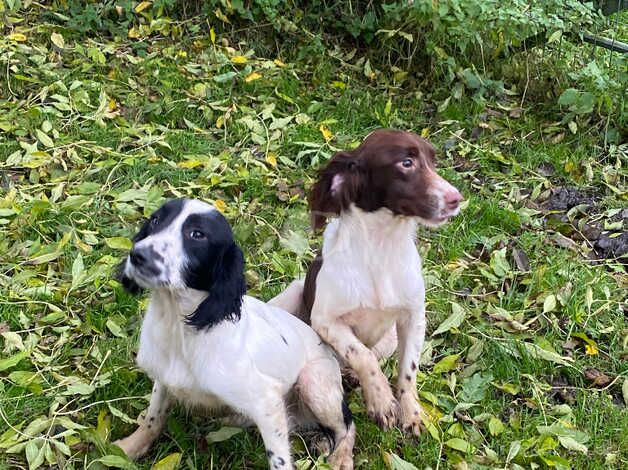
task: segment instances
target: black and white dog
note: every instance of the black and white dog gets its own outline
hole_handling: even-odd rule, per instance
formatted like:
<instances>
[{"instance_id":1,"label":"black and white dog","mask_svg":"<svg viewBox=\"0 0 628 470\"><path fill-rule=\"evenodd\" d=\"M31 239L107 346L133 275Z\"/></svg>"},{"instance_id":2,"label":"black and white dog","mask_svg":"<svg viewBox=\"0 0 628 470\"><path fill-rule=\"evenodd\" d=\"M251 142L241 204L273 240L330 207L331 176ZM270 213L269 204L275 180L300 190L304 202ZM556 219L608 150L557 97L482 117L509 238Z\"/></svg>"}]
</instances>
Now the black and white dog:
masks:
<instances>
[{"instance_id":1,"label":"black and white dog","mask_svg":"<svg viewBox=\"0 0 628 470\"><path fill-rule=\"evenodd\" d=\"M340 369L334 355L310 327L287 312L245 295L244 264L242 252L235 242L230 225L215 208L198 200L178 199L168 202L153 214L135 237L132 250L121 267L121 279L124 286L134 293L148 288L152 295L142 325L137 363L154 381L149 407L136 432L116 442L131 459L142 456L158 436L165 422L171 399L177 400L189 407L228 408L256 423L262 436L271 469L291 469L289 422L298 425L318 424L329 432L335 445L330 461L332 468L346 470L353 469L352 450L355 438L355 428L343 397Z\"/></svg>"}]
</instances>

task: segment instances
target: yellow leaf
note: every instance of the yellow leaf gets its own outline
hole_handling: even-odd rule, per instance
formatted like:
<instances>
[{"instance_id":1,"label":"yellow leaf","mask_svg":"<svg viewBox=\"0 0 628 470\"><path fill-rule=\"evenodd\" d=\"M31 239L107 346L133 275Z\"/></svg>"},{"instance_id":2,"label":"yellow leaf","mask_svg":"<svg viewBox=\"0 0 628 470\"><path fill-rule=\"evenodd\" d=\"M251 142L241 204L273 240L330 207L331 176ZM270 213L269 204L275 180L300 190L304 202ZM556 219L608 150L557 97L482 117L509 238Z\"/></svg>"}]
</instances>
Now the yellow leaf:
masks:
<instances>
[{"instance_id":1,"label":"yellow leaf","mask_svg":"<svg viewBox=\"0 0 628 470\"><path fill-rule=\"evenodd\" d=\"M139 13L151 6L151 3L153 2L147 1L142 1L136 6L135 11L137 13Z\"/></svg>"},{"instance_id":2,"label":"yellow leaf","mask_svg":"<svg viewBox=\"0 0 628 470\"><path fill-rule=\"evenodd\" d=\"M226 23L231 24L229 19L228 19L226 15L224 15L220 9L216 9L214 12L217 18Z\"/></svg>"},{"instance_id":3,"label":"yellow leaf","mask_svg":"<svg viewBox=\"0 0 628 470\"><path fill-rule=\"evenodd\" d=\"M175 470L179 466L181 459L182 453L173 453L162 459L152 466L150 470Z\"/></svg>"},{"instance_id":4,"label":"yellow leaf","mask_svg":"<svg viewBox=\"0 0 628 470\"><path fill-rule=\"evenodd\" d=\"M344 82L340 81L332 81L332 86L338 89L342 89L343 91L346 87L346 85Z\"/></svg>"},{"instance_id":5,"label":"yellow leaf","mask_svg":"<svg viewBox=\"0 0 628 470\"><path fill-rule=\"evenodd\" d=\"M421 132L421 137L427 139L430 133L430 132L429 128L423 128Z\"/></svg>"},{"instance_id":6,"label":"yellow leaf","mask_svg":"<svg viewBox=\"0 0 628 470\"><path fill-rule=\"evenodd\" d=\"M325 140L328 141L332 139L333 135L331 131L329 129L325 124L321 124L319 127L319 129Z\"/></svg>"},{"instance_id":7,"label":"yellow leaf","mask_svg":"<svg viewBox=\"0 0 628 470\"><path fill-rule=\"evenodd\" d=\"M128 37L132 39L136 39L140 37L139 31L134 25L128 32Z\"/></svg>"},{"instance_id":8,"label":"yellow leaf","mask_svg":"<svg viewBox=\"0 0 628 470\"><path fill-rule=\"evenodd\" d=\"M587 355L597 355L599 352L598 348L593 344L586 344L585 347L585 351Z\"/></svg>"},{"instance_id":9,"label":"yellow leaf","mask_svg":"<svg viewBox=\"0 0 628 470\"><path fill-rule=\"evenodd\" d=\"M210 39L213 45L214 43L215 45L215 41L216 37L215 31L213 27L211 27L210 30Z\"/></svg>"},{"instance_id":10,"label":"yellow leaf","mask_svg":"<svg viewBox=\"0 0 628 470\"><path fill-rule=\"evenodd\" d=\"M250 82L262 78L262 75L256 72L252 72L246 77L244 78L245 82Z\"/></svg>"},{"instance_id":11,"label":"yellow leaf","mask_svg":"<svg viewBox=\"0 0 628 470\"><path fill-rule=\"evenodd\" d=\"M277 161L276 154L273 152L269 152L266 156L266 162L270 164L271 166L276 167L277 165Z\"/></svg>"},{"instance_id":12,"label":"yellow leaf","mask_svg":"<svg viewBox=\"0 0 628 470\"><path fill-rule=\"evenodd\" d=\"M276 59L272 61L274 64L280 67L284 67L287 65L284 62L278 59Z\"/></svg>"},{"instance_id":13,"label":"yellow leaf","mask_svg":"<svg viewBox=\"0 0 628 470\"><path fill-rule=\"evenodd\" d=\"M12 33L7 36L8 39L14 41L19 42L23 42L27 40L27 36L21 33Z\"/></svg>"},{"instance_id":14,"label":"yellow leaf","mask_svg":"<svg viewBox=\"0 0 628 470\"><path fill-rule=\"evenodd\" d=\"M237 64L244 64L249 60L244 56L240 55L236 55L231 58L232 63Z\"/></svg>"},{"instance_id":15,"label":"yellow leaf","mask_svg":"<svg viewBox=\"0 0 628 470\"><path fill-rule=\"evenodd\" d=\"M221 128L224 124L225 122L225 117L223 116L219 116L216 121L216 124L215 124L217 128Z\"/></svg>"},{"instance_id":16,"label":"yellow leaf","mask_svg":"<svg viewBox=\"0 0 628 470\"><path fill-rule=\"evenodd\" d=\"M224 213L227 207L226 203L222 200L220 199L218 199L214 201L214 205L216 209L220 211L222 213Z\"/></svg>"},{"instance_id":17,"label":"yellow leaf","mask_svg":"<svg viewBox=\"0 0 628 470\"><path fill-rule=\"evenodd\" d=\"M110 112L115 110L117 106L115 99L109 99L108 105L108 109Z\"/></svg>"},{"instance_id":18,"label":"yellow leaf","mask_svg":"<svg viewBox=\"0 0 628 470\"><path fill-rule=\"evenodd\" d=\"M181 161L177 163L177 167L181 168L192 169L205 164L205 161L204 161L197 159L190 159L182 161Z\"/></svg>"}]
</instances>

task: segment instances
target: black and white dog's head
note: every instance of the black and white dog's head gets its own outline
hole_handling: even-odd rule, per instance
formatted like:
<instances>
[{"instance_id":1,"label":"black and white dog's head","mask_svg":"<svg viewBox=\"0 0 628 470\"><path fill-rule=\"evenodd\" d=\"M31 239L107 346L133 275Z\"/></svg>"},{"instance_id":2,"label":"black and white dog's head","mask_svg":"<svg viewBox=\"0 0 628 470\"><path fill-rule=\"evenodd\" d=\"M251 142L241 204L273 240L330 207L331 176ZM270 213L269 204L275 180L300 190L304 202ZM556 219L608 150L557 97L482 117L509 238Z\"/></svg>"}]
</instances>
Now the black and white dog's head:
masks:
<instances>
[{"instance_id":1,"label":"black and white dog's head","mask_svg":"<svg viewBox=\"0 0 628 470\"><path fill-rule=\"evenodd\" d=\"M212 206L201 201L189 199L175 199L166 203L151 216L133 239L133 248L120 267L120 278L124 287L135 294L144 289L167 289L173 291L192 289L208 292L208 296L188 318L188 323L200 329L207 328L227 318L234 319L239 318L242 299L246 289L244 277L244 262L242 252L235 242L230 225L221 213Z\"/></svg>"}]
</instances>

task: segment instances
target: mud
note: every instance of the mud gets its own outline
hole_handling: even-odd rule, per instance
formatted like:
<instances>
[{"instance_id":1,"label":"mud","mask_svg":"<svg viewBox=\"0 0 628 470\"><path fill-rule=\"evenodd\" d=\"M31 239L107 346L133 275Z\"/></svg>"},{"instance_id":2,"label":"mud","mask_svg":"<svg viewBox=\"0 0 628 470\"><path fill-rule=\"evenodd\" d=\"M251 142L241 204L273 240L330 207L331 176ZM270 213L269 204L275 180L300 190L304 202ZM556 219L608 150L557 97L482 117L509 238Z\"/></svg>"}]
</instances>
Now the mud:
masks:
<instances>
[{"instance_id":1,"label":"mud","mask_svg":"<svg viewBox=\"0 0 628 470\"><path fill-rule=\"evenodd\" d=\"M614 230L604 230L604 219L593 221L582 220L582 217L593 214L599 214L602 210L597 206L602 197L593 190L584 190L572 187L557 187L552 189L548 196L540 204L542 209L549 212L546 217L546 226L551 229L578 242L586 239L592 248L590 258L600 260L618 260L628 265L628 233L625 229L628 225L628 210L624 210L610 219L612 221L623 221L622 229ZM585 213L574 220L570 221L566 213L575 206L582 206Z\"/></svg>"}]
</instances>

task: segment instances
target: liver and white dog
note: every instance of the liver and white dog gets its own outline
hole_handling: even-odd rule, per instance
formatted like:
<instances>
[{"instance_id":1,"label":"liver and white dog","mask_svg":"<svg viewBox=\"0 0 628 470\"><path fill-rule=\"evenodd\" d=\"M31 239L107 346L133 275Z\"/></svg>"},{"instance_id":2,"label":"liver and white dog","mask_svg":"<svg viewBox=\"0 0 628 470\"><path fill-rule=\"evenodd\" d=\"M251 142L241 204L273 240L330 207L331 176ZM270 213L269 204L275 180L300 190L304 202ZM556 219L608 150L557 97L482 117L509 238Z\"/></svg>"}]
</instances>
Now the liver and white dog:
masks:
<instances>
[{"instance_id":1,"label":"liver and white dog","mask_svg":"<svg viewBox=\"0 0 628 470\"><path fill-rule=\"evenodd\" d=\"M159 435L165 422L169 405L174 398L189 407L213 409L226 407L254 422L263 436L270 469L291 469L288 409L297 425L318 424L329 433L335 446L329 461L334 469L353 469L352 450L356 430L343 397L340 370L335 356L311 328L289 313L245 295L244 265L242 253L234 240L230 225L214 207L196 200L178 199L169 202L155 212L135 237L133 248L122 266L121 278L125 287L134 292L149 288L152 296L142 325L137 363L154 381L149 407L137 430L117 443L129 457L136 458L144 454Z\"/></svg>"},{"instance_id":2,"label":"liver and white dog","mask_svg":"<svg viewBox=\"0 0 628 470\"><path fill-rule=\"evenodd\" d=\"M425 335L425 291L420 257L415 246L415 235L418 223L435 228L458 213L462 197L459 191L436 173L434 149L427 141L412 133L394 130L377 130L369 135L356 150L337 153L320 172L309 196L309 204L315 228L324 227L327 217L335 217L324 230L322 252L310 266L305 281L296 281L270 303L281 306L305 319L355 373L361 384L369 416L385 429L399 424L404 430L419 435L422 411L417 400L416 373ZM395 397L378 363L378 358L391 354L396 342L395 332L398 338L399 372Z\"/></svg>"}]
</instances>

